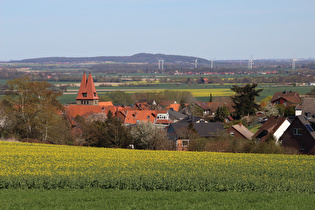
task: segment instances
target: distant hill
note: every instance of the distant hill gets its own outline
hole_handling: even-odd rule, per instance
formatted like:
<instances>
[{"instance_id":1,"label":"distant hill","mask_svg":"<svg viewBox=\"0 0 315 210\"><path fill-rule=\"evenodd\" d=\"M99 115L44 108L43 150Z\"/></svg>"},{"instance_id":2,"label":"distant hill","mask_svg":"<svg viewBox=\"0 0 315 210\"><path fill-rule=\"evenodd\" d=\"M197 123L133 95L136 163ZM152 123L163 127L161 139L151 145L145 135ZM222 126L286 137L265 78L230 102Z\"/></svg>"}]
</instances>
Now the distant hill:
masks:
<instances>
[{"instance_id":1,"label":"distant hill","mask_svg":"<svg viewBox=\"0 0 315 210\"><path fill-rule=\"evenodd\" d=\"M141 53L130 56L109 56L87 57L51 57L37 58L27 59L12 61L12 63L58 63L63 62L76 63L91 62L102 63L107 62L130 63L157 63L159 59L164 61L164 63L173 63L177 64L184 63L194 63L196 58L198 59L198 63L202 65L208 65L209 61L205 59L196 57L188 56L172 55L158 54Z\"/></svg>"}]
</instances>

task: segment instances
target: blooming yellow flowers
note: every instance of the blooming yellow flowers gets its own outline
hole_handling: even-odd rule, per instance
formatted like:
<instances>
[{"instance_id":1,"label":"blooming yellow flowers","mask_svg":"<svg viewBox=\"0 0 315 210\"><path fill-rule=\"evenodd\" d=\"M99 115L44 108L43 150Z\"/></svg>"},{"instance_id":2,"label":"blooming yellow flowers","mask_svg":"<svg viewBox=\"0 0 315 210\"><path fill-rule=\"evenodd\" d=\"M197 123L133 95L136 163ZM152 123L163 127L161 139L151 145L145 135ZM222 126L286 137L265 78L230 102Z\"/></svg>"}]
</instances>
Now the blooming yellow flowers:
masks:
<instances>
[{"instance_id":1,"label":"blooming yellow flowers","mask_svg":"<svg viewBox=\"0 0 315 210\"><path fill-rule=\"evenodd\" d=\"M97 148L53 145L0 142L0 188L65 188L69 187L74 188L95 187L124 189L151 190L159 189L164 190L204 190L223 191L227 190L246 191L302 191L315 192L315 156L281 155L245 154L198 152L157 151Z\"/></svg>"}]
</instances>

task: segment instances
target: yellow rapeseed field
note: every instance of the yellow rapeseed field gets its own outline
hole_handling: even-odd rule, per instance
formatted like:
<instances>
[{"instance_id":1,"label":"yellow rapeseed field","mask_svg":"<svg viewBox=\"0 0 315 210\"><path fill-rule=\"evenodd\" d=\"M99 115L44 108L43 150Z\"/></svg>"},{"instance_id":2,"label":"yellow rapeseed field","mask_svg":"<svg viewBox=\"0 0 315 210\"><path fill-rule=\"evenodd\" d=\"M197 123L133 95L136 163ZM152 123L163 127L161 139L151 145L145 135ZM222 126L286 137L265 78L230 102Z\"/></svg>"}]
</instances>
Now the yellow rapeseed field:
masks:
<instances>
[{"instance_id":1,"label":"yellow rapeseed field","mask_svg":"<svg viewBox=\"0 0 315 210\"><path fill-rule=\"evenodd\" d=\"M315 192L315 158L311 156L283 155L242 154L199 152L189 152L134 150L65 146L38 144L20 143L0 142L0 188L40 188L93 187L146 190L160 189L165 190L206 190L223 191L227 190L246 191L300 191Z\"/></svg>"}]
</instances>

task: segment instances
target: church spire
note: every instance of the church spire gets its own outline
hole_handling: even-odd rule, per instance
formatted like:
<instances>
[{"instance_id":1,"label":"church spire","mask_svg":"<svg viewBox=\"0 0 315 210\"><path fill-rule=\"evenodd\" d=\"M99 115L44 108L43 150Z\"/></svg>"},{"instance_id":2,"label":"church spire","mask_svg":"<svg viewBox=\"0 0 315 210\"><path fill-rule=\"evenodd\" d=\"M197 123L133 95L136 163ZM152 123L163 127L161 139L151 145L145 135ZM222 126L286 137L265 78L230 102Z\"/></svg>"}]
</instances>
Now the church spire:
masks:
<instances>
[{"instance_id":1,"label":"church spire","mask_svg":"<svg viewBox=\"0 0 315 210\"><path fill-rule=\"evenodd\" d=\"M78 94L76 100L77 100L77 104L96 105L98 105L99 98L97 94L93 79L90 71L89 75L87 80L86 77L85 71L82 77L81 83Z\"/></svg>"}]
</instances>

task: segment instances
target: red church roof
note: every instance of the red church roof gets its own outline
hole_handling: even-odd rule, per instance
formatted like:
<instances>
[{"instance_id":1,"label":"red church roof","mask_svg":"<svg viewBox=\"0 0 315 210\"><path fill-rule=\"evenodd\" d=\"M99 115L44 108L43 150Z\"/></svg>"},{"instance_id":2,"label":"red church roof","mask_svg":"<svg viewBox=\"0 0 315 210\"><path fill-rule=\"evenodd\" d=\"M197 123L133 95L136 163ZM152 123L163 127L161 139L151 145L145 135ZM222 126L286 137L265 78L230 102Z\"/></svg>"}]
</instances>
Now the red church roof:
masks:
<instances>
[{"instance_id":1,"label":"red church roof","mask_svg":"<svg viewBox=\"0 0 315 210\"><path fill-rule=\"evenodd\" d=\"M72 125L74 125L76 124L74 120L77 115L84 117L93 114L102 113L106 115L108 115L109 111L111 111L114 117L118 108L114 106L103 106L85 105L68 105L66 106L65 107L65 114L68 116L70 120Z\"/></svg>"},{"instance_id":2,"label":"red church roof","mask_svg":"<svg viewBox=\"0 0 315 210\"><path fill-rule=\"evenodd\" d=\"M91 73L90 72L87 80L86 78L86 74L84 73L82 78L80 87L76 100L98 100L99 98L97 95L97 94L93 80Z\"/></svg>"}]
</instances>

